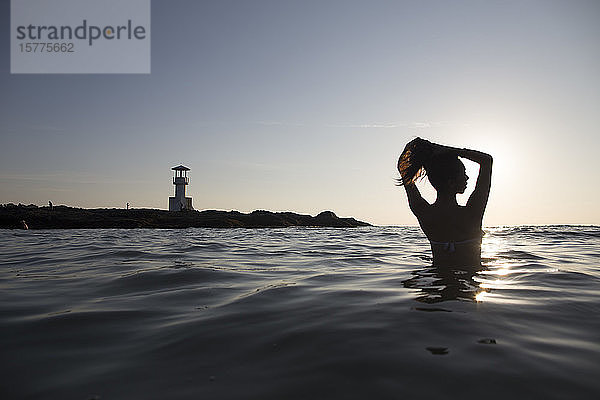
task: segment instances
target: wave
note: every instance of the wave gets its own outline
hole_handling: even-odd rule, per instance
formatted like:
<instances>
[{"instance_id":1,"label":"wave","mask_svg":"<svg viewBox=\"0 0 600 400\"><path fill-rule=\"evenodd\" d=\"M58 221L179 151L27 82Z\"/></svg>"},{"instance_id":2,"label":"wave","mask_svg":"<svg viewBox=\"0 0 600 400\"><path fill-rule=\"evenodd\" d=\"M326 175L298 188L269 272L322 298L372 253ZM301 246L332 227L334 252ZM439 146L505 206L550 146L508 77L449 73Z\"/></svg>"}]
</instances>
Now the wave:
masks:
<instances>
[{"instance_id":1,"label":"wave","mask_svg":"<svg viewBox=\"0 0 600 400\"><path fill-rule=\"evenodd\" d=\"M502 399L518 393L533 399L590 398L600 390L596 367L600 354L597 344L600 280L598 263L600 228L575 226L490 227L483 243L485 259L482 268L473 270L446 270L432 267L429 245L419 228L313 229L212 230L94 230L26 232L0 231L0 330L3 342L0 391L7 398L220 398L387 398L401 395L411 398L445 398L469 390ZM534 384L524 387L514 376L525 376Z\"/></svg>"}]
</instances>

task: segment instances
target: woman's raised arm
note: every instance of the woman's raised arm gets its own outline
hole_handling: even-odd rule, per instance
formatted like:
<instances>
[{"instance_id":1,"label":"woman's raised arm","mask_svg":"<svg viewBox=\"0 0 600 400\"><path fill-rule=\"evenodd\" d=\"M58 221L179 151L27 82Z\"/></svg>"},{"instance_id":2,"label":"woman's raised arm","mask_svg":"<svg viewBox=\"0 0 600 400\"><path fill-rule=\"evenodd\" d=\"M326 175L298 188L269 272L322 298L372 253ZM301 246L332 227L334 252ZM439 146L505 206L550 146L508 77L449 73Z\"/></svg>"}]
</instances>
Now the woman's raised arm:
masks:
<instances>
[{"instance_id":1,"label":"woman's raised arm","mask_svg":"<svg viewBox=\"0 0 600 400\"><path fill-rule=\"evenodd\" d=\"M420 138L416 138L406 145L398 161L397 167L401 177L400 183L405 189L411 211L418 216L429 204L421 195L415 183L416 179L422 174L423 162L424 158L429 156L432 152L431 143Z\"/></svg>"},{"instance_id":2,"label":"woman's raised arm","mask_svg":"<svg viewBox=\"0 0 600 400\"><path fill-rule=\"evenodd\" d=\"M487 203L491 186L491 179L493 159L492 156L486 153L474 150L456 148L447 146L437 145L434 144L434 151L447 151L456 153L460 157L468 159L479 164L479 171L475 188L467 203L467 207L473 210L482 216L485 210Z\"/></svg>"},{"instance_id":3,"label":"woman's raised arm","mask_svg":"<svg viewBox=\"0 0 600 400\"><path fill-rule=\"evenodd\" d=\"M474 209L479 214L483 216L487 203L491 186L491 180L493 159L491 155L473 150L463 149L458 152L458 156L466 158L479 164L480 167L475 188L467 203L467 207Z\"/></svg>"}]
</instances>

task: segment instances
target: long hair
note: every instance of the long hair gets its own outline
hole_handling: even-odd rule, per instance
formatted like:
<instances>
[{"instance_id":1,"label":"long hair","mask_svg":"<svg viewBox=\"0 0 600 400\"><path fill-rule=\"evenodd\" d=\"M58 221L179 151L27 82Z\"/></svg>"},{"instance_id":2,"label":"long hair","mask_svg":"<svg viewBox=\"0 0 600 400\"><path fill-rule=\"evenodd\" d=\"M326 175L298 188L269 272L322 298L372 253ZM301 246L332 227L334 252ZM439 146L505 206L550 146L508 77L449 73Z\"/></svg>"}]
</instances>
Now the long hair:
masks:
<instances>
[{"instance_id":1,"label":"long hair","mask_svg":"<svg viewBox=\"0 0 600 400\"><path fill-rule=\"evenodd\" d=\"M407 144L398 161L398 170L402 177L396 181L399 186L412 184L426 176L433 187L437 190L441 189L446 185L448 180L458 175L464 166L455 153L449 152L434 154L432 143L420 138L417 138Z\"/></svg>"},{"instance_id":2,"label":"long hair","mask_svg":"<svg viewBox=\"0 0 600 400\"><path fill-rule=\"evenodd\" d=\"M399 186L411 184L415 182L426 175L425 165L429 163L433 154L433 149L431 143L419 138L416 138L407 144L398 161L397 167L401 177L396 181Z\"/></svg>"}]
</instances>

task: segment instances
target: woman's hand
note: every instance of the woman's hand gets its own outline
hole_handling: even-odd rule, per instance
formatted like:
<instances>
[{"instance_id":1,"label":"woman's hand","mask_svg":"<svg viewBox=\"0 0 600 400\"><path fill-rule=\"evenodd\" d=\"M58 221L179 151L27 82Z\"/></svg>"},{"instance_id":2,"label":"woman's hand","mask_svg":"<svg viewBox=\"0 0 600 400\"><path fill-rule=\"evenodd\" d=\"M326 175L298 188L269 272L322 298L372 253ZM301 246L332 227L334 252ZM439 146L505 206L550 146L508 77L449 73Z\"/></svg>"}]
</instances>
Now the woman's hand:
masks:
<instances>
[{"instance_id":1,"label":"woman's hand","mask_svg":"<svg viewBox=\"0 0 600 400\"><path fill-rule=\"evenodd\" d=\"M431 154L434 144L427 140L417 137L408 143L405 147L403 153L409 151L414 154L420 154L422 158L422 156Z\"/></svg>"},{"instance_id":2,"label":"woman's hand","mask_svg":"<svg viewBox=\"0 0 600 400\"><path fill-rule=\"evenodd\" d=\"M419 137L416 137L416 138L409 142L406 146L406 147L413 148L417 147L426 146L432 145L432 143L427 140L423 139Z\"/></svg>"}]
</instances>

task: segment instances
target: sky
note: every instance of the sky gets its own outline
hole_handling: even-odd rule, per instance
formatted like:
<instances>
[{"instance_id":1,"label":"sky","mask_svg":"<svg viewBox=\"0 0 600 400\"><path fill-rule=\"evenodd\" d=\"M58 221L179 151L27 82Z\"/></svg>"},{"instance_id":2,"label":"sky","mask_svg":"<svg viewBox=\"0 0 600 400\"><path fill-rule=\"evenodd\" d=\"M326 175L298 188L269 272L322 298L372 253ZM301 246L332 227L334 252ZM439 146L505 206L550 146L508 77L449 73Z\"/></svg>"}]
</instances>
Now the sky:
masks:
<instances>
[{"instance_id":1,"label":"sky","mask_svg":"<svg viewBox=\"0 0 600 400\"><path fill-rule=\"evenodd\" d=\"M379 225L415 225L403 188L395 186L397 158L407 142L418 136L439 143L485 151L494 157L493 181L484 226L524 224L600 224L600 154L600 1L494 1L210 0L153 0L151 10L151 74L10 74L10 1L1 0L0 73L0 203L64 204L79 207L133 207L168 208L168 196L173 196L172 167L183 163L190 168L188 192L196 209L292 211L314 215L324 209ZM478 167L466 162L471 178L463 203L473 186ZM419 184L426 199L435 200L427 181Z\"/></svg>"}]
</instances>

